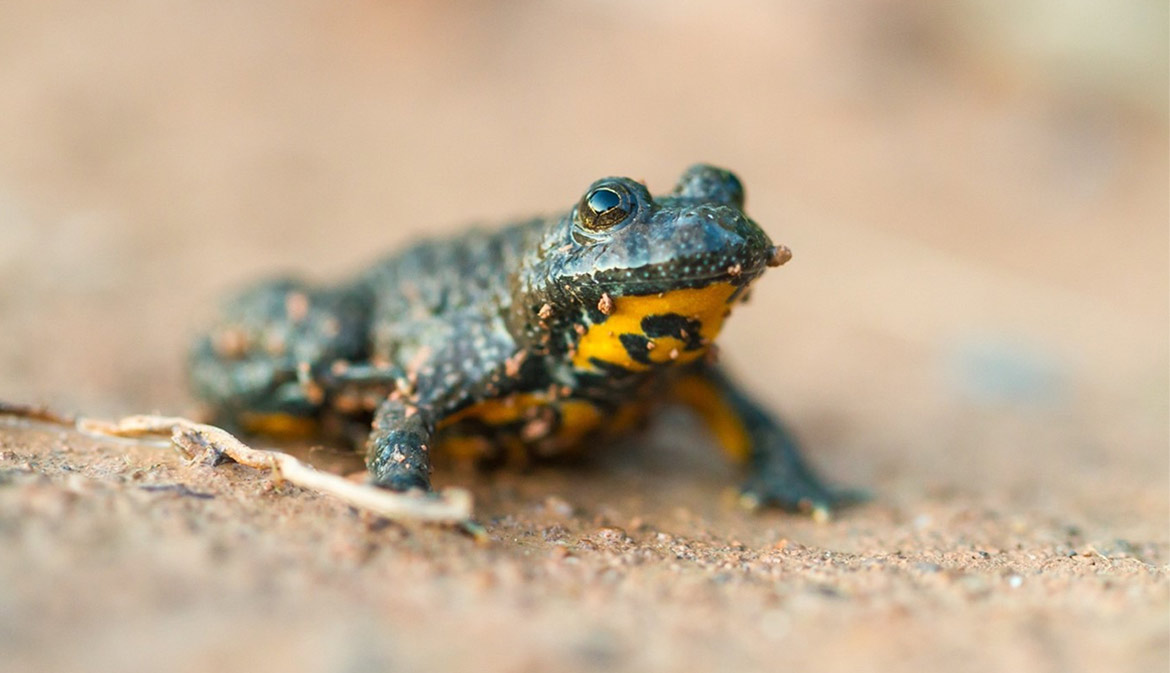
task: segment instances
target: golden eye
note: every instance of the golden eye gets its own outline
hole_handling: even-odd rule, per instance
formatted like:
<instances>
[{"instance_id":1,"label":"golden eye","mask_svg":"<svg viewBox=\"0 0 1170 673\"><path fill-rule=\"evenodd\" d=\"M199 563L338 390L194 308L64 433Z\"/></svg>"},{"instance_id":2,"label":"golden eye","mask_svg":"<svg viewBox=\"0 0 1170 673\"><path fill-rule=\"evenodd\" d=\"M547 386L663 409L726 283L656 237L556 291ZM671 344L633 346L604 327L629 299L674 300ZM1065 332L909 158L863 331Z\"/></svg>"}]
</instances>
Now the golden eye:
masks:
<instances>
[{"instance_id":1,"label":"golden eye","mask_svg":"<svg viewBox=\"0 0 1170 673\"><path fill-rule=\"evenodd\" d=\"M591 231L602 231L610 228L622 222L629 216L633 209L632 201L628 193L618 185L597 187L589 191L582 199L578 207L577 215L580 225L584 228Z\"/></svg>"}]
</instances>

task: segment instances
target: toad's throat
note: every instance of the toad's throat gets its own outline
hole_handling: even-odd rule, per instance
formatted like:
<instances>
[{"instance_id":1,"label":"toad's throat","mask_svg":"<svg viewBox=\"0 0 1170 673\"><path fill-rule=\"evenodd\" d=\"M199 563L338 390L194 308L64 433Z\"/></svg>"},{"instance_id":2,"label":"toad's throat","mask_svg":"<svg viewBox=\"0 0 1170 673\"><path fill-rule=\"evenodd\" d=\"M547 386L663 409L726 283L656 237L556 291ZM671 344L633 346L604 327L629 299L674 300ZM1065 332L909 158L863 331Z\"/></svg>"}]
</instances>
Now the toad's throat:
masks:
<instances>
[{"instance_id":1,"label":"toad's throat","mask_svg":"<svg viewBox=\"0 0 1170 673\"><path fill-rule=\"evenodd\" d=\"M718 282L704 287L680 289L658 294L614 297L612 309L604 320L587 326L576 346L573 363L577 369L587 371L605 370L615 367L631 371L644 371L659 365L690 363L703 356L721 329L731 305L742 293L743 287L724 282Z\"/></svg>"}]
</instances>

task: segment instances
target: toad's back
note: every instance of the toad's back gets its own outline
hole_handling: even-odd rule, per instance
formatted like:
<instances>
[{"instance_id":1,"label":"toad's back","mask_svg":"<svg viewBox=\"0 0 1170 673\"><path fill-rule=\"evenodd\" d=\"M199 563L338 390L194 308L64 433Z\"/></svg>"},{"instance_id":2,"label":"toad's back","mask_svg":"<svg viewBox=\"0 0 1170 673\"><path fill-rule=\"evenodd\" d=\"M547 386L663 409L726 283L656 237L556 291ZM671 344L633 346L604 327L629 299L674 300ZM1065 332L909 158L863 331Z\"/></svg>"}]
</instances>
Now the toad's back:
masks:
<instances>
[{"instance_id":1,"label":"toad's back","mask_svg":"<svg viewBox=\"0 0 1170 673\"><path fill-rule=\"evenodd\" d=\"M526 255L538 254L538 233L545 224L542 220L530 220L496 231L472 230L455 238L422 242L384 260L360 275L355 284L366 289L372 298L369 337L371 359L392 363L405 368L427 344L443 343L463 335L468 340L485 337L485 332L493 332L491 342L507 343L507 329L503 318L512 303L511 276Z\"/></svg>"}]
</instances>

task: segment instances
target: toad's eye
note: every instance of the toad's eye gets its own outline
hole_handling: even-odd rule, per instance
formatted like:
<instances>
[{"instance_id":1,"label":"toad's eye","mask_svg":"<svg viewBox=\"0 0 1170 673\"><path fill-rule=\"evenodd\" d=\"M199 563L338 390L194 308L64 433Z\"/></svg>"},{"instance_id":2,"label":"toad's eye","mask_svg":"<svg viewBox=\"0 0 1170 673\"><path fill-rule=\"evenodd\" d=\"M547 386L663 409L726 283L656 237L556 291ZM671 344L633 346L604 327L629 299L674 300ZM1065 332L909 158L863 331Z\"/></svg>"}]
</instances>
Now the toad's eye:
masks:
<instances>
[{"instance_id":1,"label":"toad's eye","mask_svg":"<svg viewBox=\"0 0 1170 673\"><path fill-rule=\"evenodd\" d=\"M628 192L619 185L597 187L591 190L584 196L577 209L577 215L580 225L587 230L597 232L608 229L627 219L634 209L634 204Z\"/></svg>"},{"instance_id":2,"label":"toad's eye","mask_svg":"<svg viewBox=\"0 0 1170 673\"><path fill-rule=\"evenodd\" d=\"M724 186L727 191L728 196L738 207L743 208L745 200L745 191L741 181L732 173L726 171L726 178Z\"/></svg>"}]
</instances>

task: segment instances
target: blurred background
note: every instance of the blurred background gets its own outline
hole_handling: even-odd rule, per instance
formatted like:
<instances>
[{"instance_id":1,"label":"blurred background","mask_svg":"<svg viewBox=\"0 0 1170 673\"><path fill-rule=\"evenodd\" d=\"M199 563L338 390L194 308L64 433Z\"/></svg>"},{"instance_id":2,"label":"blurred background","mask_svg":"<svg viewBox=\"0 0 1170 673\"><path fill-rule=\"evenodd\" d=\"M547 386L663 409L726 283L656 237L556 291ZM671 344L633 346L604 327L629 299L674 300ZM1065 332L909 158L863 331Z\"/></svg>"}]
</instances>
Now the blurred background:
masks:
<instances>
[{"instance_id":1,"label":"blurred background","mask_svg":"<svg viewBox=\"0 0 1170 673\"><path fill-rule=\"evenodd\" d=\"M793 263L769 275L726 332L724 351L754 389L783 410L834 472L859 483L963 484L982 475L1028 491L1074 464L1095 478L1101 469L1159 502L1166 492L1168 323L1167 6L1159 1L1018 0L680 3L641 1L474 3L384 2L10 2L0 12L0 396L99 415L190 408L182 373L185 345L226 293L250 279L292 269L333 281L418 236L569 207L592 180L611 173L635 177L664 192L688 164L704 160L734 169L747 185L749 213L796 253Z\"/></svg>"},{"instance_id":2,"label":"blurred background","mask_svg":"<svg viewBox=\"0 0 1170 673\"><path fill-rule=\"evenodd\" d=\"M377 670L379 659L504 670L551 670L540 661L613 669L628 645L627 670L790 667L865 670L1037 670L1162 670L1168 653L1166 559L1170 526L1170 197L1167 8L1165 0L825 0L509 2L257 2L6 0L0 6L0 399L101 416L193 408L182 377L186 346L224 297L245 282L290 270L334 282L416 237L569 208L595 178L620 173L666 192L686 165L705 160L737 171L748 189L748 212L796 257L764 278L721 339L726 362L797 430L812 461L836 482L870 487L877 499L827 526L773 513L749 517L718 497L736 478L684 423L671 420L617 469L508 477L475 486L486 522L505 543L483 551L441 529L404 534L304 497L281 497L256 474L158 467L165 459L50 437L37 455L15 427L0 432L2 532L18 552L0 558L0 639L35 669L130 660L144 647L174 670L266 669ZM605 521L639 536L639 573L609 550L627 544ZM682 543L719 552L708 566L674 560ZM184 496L186 485L236 491L209 501ZM134 487L138 478L178 482L178 494ZM761 557L787 563L760 576Z\"/></svg>"}]
</instances>

